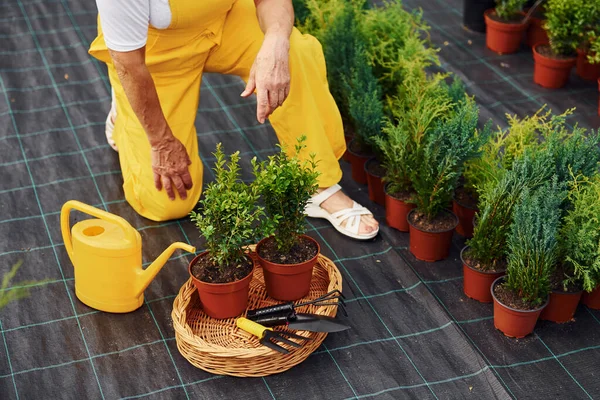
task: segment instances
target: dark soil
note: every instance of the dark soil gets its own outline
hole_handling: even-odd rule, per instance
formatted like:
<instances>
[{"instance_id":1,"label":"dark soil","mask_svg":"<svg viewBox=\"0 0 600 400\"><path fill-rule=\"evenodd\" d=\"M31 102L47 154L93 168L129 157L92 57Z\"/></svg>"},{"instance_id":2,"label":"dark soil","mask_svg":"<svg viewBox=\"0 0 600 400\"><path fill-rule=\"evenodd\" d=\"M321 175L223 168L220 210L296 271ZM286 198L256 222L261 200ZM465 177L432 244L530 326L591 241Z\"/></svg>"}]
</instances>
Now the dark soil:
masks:
<instances>
[{"instance_id":1,"label":"dark soil","mask_svg":"<svg viewBox=\"0 0 600 400\"><path fill-rule=\"evenodd\" d=\"M566 292L563 283L565 279L565 275L569 272L564 265L559 265L554 272L550 278L551 285L552 289L558 291L565 293L574 293L578 292L582 290L581 284L573 283L569 283L566 288Z\"/></svg>"},{"instance_id":2,"label":"dark soil","mask_svg":"<svg viewBox=\"0 0 600 400\"><path fill-rule=\"evenodd\" d=\"M418 211L414 211L410 216L410 221L408 221L421 230L428 232L444 232L453 229L456 225L456 219L453 214L446 212L440 212L437 216L430 220L422 213Z\"/></svg>"},{"instance_id":3,"label":"dark soil","mask_svg":"<svg viewBox=\"0 0 600 400\"><path fill-rule=\"evenodd\" d=\"M469 254L469 250L463 252L463 259L465 263L466 263L471 267L480 271L493 273L494 272L501 272L505 271L507 267L507 263L504 259L499 261L493 265L484 265L478 260L474 258Z\"/></svg>"},{"instance_id":4,"label":"dark soil","mask_svg":"<svg viewBox=\"0 0 600 400\"><path fill-rule=\"evenodd\" d=\"M499 17L495 12L491 12L493 13L488 14L489 18L493 20L501 23L512 24L522 24L524 21L525 16L518 14L508 19L504 19Z\"/></svg>"},{"instance_id":5,"label":"dark soil","mask_svg":"<svg viewBox=\"0 0 600 400\"><path fill-rule=\"evenodd\" d=\"M268 261L279 264L299 264L310 260L317 255L318 249L317 245L312 241L304 237L300 237L298 243L293 246L289 254L282 254L278 251L274 238L267 239L261 246L259 250L259 255Z\"/></svg>"},{"instance_id":6,"label":"dark soil","mask_svg":"<svg viewBox=\"0 0 600 400\"><path fill-rule=\"evenodd\" d=\"M494 287L494 293L497 299L504 305L515 309L527 311L537 309L540 305L533 305L523 301L517 294L510 290L504 287L504 284L499 284Z\"/></svg>"},{"instance_id":7,"label":"dark soil","mask_svg":"<svg viewBox=\"0 0 600 400\"><path fill-rule=\"evenodd\" d=\"M572 59L576 57L576 53L568 55L558 55L553 52L550 45L548 44L543 44L545 45L540 45L536 47L536 51L541 55L545 57L557 60L567 60Z\"/></svg>"},{"instance_id":8,"label":"dark soil","mask_svg":"<svg viewBox=\"0 0 600 400\"><path fill-rule=\"evenodd\" d=\"M396 199L405 202L407 202L412 199L413 193L409 192L397 192L395 193L388 193L390 196Z\"/></svg>"},{"instance_id":9,"label":"dark soil","mask_svg":"<svg viewBox=\"0 0 600 400\"><path fill-rule=\"evenodd\" d=\"M348 148L351 152L359 156L369 158L373 156L373 153L371 148L367 146L363 145L357 140L353 140L353 141L349 143Z\"/></svg>"},{"instance_id":10,"label":"dark soil","mask_svg":"<svg viewBox=\"0 0 600 400\"><path fill-rule=\"evenodd\" d=\"M366 164L366 168L368 172L372 175L376 177L380 177L380 178L386 175L387 171L385 167L381 164L381 162L376 159L372 160Z\"/></svg>"},{"instance_id":11,"label":"dark soil","mask_svg":"<svg viewBox=\"0 0 600 400\"><path fill-rule=\"evenodd\" d=\"M245 278L253 270L253 262L248 258L244 258L243 262L239 264L223 267L219 267L212 262L209 257L205 256L198 259L196 263L191 268L192 275L202 282L211 283L230 283Z\"/></svg>"},{"instance_id":12,"label":"dark soil","mask_svg":"<svg viewBox=\"0 0 600 400\"><path fill-rule=\"evenodd\" d=\"M472 191L473 190L468 190L463 187L459 187L455 190L454 199L458 204L462 206L470 209L477 210L478 208L478 199L477 194Z\"/></svg>"}]
</instances>

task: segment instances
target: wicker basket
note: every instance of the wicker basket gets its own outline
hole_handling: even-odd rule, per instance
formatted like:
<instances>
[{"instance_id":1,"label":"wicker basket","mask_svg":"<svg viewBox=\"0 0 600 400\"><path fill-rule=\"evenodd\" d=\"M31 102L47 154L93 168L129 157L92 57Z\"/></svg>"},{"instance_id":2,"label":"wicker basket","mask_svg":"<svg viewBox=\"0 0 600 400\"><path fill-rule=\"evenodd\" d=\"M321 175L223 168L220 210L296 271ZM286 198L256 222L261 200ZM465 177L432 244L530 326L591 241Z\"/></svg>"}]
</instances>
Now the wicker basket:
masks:
<instances>
[{"instance_id":1,"label":"wicker basket","mask_svg":"<svg viewBox=\"0 0 600 400\"><path fill-rule=\"evenodd\" d=\"M260 377L283 372L302 362L319 347L327 335L326 333L296 332L311 339L298 349L287 347L291 352L285 355L261 345L257 338L235 327L235 318L224 320L212 319L202 312L197 291L190 278L181 289L173 304L172 318L178 350L194 366L215 374L245 377ZM309 294L303 300L314 299L332 290L342 290L342 280L340 272L331 260L320 255L314 270ZM249 308L253 309L277 304L279 303L267 297L262 269L257 265L250 285ZM300 308L302 312L324 315L334 317L337 311L337 306L316 306L310 305Z\"/></svg>"}]
</instances>

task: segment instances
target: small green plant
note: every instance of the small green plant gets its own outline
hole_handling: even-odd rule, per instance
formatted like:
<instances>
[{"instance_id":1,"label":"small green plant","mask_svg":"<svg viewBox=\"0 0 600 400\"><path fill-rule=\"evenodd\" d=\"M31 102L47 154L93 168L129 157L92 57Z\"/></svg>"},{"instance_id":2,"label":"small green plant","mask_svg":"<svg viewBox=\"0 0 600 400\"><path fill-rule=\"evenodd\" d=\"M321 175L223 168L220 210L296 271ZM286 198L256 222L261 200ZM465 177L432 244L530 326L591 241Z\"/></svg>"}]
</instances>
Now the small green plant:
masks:
<instances>
[{"instance_id":1,"label":"small green plant","mask_svg":"<svg viewBox=\"0 0 600 400\"><path fill-rule=\"evenodd\" d=\"M600 64L600 36L595 30L591 30L588 35L589 46L588 51L588 61L592 64Z\"/></svg>"},{"instance_id":2,"label":"small green plant","mask_svg":"<svg viewBox=\"0 0 600 400\"><path fill-rule=\"evenodd\" d=\"M47 280L37 281L23 281L12 284L12 282L23 263L22 261L18 261L8 272L3 275L0 287L0 310L1 310L10 303L17 300L28 297L30 293L29 290L31 286L38 285L47 282Z\"/></svg>"},{"instance_id":3,"label":"small green plant","mask_svg":"<svg viewBox=\"0 0 600 400\"><path fill-rule=\"evenodd\" d=\"M600 178L597 174L591 179L587 177L580 177L572 180L568 196L569 201L572 206L567 212L563 220L563 225L561 229L560 241L562 257L566 270L566 274L563 284L566 288L570 283L580 283L585 291L590 292L600 284Z\"/></svg>"},{"instance_id":4,"label":"small green plant","mask_svg":"<svg viewBox=\"0 0 600 400\"><path fill-rule=\"evenodd\" d=\"M279 251L284 254L288 254L292 248L298 241L298 237L305 232L306 223L304 209L311 197L318 189L318 180L319 173L316 169L315 154L311 155L309 159L302 162L299 156L302 150L307 146L303 145L307 137L302 136L295 147L295 153L292 157L286 154L285 148L281 148L280 152L271 156L265 161L261 163L254 162L255 166L254 170L256 175L255 183L258 187L265 205L266 213L275 223L275 240Z\"/></svg>"},{"instance_id":5,"label":"small green plant","mask_svg":"<svg viewBox=\"0 0 600 400\"><path fill-rule=\"evenodd\" d=\"M323 42L326 35L329 30L334 30L333 26L337 17L345 10L348 5L355 10L361 10L367 7L367 3L363 0L293 0L293 4L296 15L297 23L296 25L301 32L312 35Z\"/></svg>"},{"instance_id":6,"label":"small green plant","mask_svg":"<svg viewBox=\"0 0 600 400\"><path fill-rule=\"evenodd\" d=\"M547 21L545 26L553 53L560 56L572 56L577 48L586 40L586 35L590 27L597 23L600 10L596 1L586 0L547 0L545 7Z\"/></svg>"},{"instance_id":7,"label":"small green plant","mask_svg":"<svg viewBox=\"0 0 600 400\"><path fill-rule=\"evenodd\" d=\"M496 0L496 5L495 10L498 17L504 20L509 21L515 19L523 9L528 0Z\"/></svg>"},{"instance_id":8,"label":"small green plant","mask_svg":"<svg viewBox=\"0 0 600 400\"><path fill-rule=\"evenodd\" d=\"M559 258L558 234L561 214L560 207L565 196L564 185L560 185L555 175L551 183L547 182L535 191L525 187L520 200L514 210L513 222L507 239L508 249L508 266L505 287L517 295L527 304L533 306L538 306L544 303L551 289L550 278Z\"/></svg>"},{"instance_id":9,"label":"small green plant","mask_svg":"<svg viewBox=\"0 0 600 400\"><path fill-rule=\"evenodd\" d=\"M214 182L209 183L204 190L204 197L199 203L199 212L192 211L190 215L205 240L208 254L213 264L221 269L225 269L240 263L244 259L245 250L248 245L255 243L257 238L269 236L273 233L275 221L265 217L264 207L257 205L260 195L259 186L242 182L240 177L239 152L232 153L228 163L223 152L221 143L219 143L214 154L216 158L214 170L216 178Z\"/></svg>"}]
</instances>

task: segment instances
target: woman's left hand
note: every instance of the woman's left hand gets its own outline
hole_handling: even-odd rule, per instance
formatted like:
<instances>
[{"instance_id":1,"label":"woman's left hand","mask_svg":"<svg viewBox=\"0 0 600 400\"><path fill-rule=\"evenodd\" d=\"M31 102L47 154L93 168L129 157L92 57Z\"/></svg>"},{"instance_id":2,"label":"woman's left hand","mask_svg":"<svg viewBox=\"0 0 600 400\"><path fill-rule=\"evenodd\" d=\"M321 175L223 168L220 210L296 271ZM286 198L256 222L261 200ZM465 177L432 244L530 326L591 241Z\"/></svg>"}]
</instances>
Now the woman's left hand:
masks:
<instances>
[{"instance_id":1,"label":"woman's left hand","mask_svg":"<svg viewBox=\"0 0 600 400\"><path fill-rule=\"evenodd\" d=\"M276 33L271 34L267 33L264 38L262 46L258 53L250 72L249 78L245 89L241 96L246 98L256 91L257 97L257 119L260 123L264 123L266 118L278 107L282 105L289 93L290 87L289 56L289 36Z\"/></svg>"}]
</instances>

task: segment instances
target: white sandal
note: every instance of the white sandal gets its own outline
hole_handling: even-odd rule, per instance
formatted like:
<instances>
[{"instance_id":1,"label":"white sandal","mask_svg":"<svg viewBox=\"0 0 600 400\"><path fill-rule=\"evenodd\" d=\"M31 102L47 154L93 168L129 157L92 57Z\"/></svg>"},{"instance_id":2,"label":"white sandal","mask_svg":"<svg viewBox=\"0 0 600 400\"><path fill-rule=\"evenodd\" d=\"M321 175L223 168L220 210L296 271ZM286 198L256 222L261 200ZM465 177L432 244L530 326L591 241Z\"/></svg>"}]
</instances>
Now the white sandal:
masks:
<instances>
[{"instance_id":1,"label":"white sandal","mask_svg":"<svg viewBox=\"0 0 600 400\"><path fill-rule=\"evenodd\" d=\"M373 215L369 210L356 202L353 203L353 207L330 213L321 207L320 205L334 194L341 190L341 186L337 184L326 189L312 197L309 201L305 209L305 213L308 217L327 219L337 231L349 237L360 240L368 240L373 238L379 233L379 227L373 232L365 234L358 234L362 215ZM342 223L347 220L347 222L344 227Z\"/></svg>"},{"instance_id":2,"label":"white sandal","mask_svg":"<svg viewBox=\"0 0 600 400\"><path fill-rule=\"evenodd\" d=\"M116 119L116 103L114 94L114 90L112 90L111 93L112 96L111 107L106 120L105 131L105 135L108 143L110 147L114 150L118 152L117 145L113 139L114 123L112 119L113 114Z\"/></svg>"}]
</instances>

